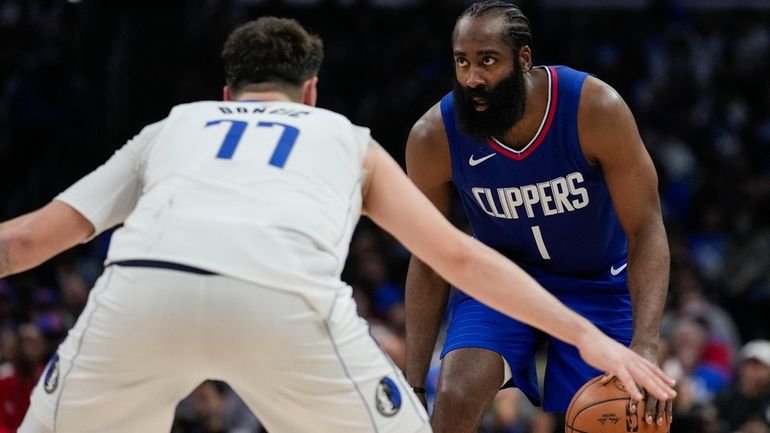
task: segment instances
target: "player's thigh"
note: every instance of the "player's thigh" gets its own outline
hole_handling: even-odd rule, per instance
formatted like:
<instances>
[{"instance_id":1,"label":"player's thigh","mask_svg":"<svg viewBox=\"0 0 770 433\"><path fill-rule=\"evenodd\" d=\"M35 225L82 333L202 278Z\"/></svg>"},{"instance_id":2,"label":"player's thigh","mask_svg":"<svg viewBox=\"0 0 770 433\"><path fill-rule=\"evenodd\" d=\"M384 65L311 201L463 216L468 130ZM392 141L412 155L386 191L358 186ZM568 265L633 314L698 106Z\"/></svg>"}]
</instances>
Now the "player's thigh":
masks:
<instances>
[{"instance_id":1,"label":"player's thigh","mask_svg":"<svg viewBox=\"0 0 770 433\"><path fill-rule=\"evenodd\" d=\"M91 293L86 307L75 325L50 361L31 397L30 416L35 416L40 424L57 432L136 431L163 431L169 428L176 402L195 386L194 374L184 360L198 358L190 349L193 345L180 334L186 324L175 319L182 313L179 300L184 296L196 297L188 288L187 280L181 285L176 275L169 275L170 271L148 271L109 267L98 281Z\"/></svg>"},{"instance_id":2,"label":"player's thigh","mask_svg":"<svg viewBox=\"0 0 770 433\"><path fill-rule=\"evenodd\" d=\"M574 393L591 378L603 373L588 364L581 358L577 348L552 337L549 341L549 345L544 384L544 410L551 412L565 412ZM575 308L578 312L582 313L603 332L617 341L627 346L631 343L632 332L632 323L630 311L626 314L623 310L626 306L625 302L615 305L602 306L600 302L609 302L598 300L588 309Z\"/></svg>"},{"instance_id":3,"label":"player's thigh","mask_svg":"<svg viewBox=\"0 0 770 433\"><path fill-rule=\"evenodd\" d=\"M471 298L465 298L455 306L447 333L447 337L442 354L442 382L444 387L453 386L465 389L482 386L488 390L490 381L496 383L498 388L502 386L514 386L520 388L532 401L540 401L536 375L535 355L544 342L544 334L525 324L502 314ZM502 366L503 358L508 365L512 379L505 383ZM466 398L474 398L469 393Z\"/></svg>"},{"instance_id":4,"label":"player's thigh","mask_svg":"<svg viewBox=\"0 0 770 433\"><path fill-rule=\"evenodd\" d=\"M268 290L259 296L265 305L270 305L276 316L272 329L283 338L281 347L274 350L265 347L259 355L262 359L250 368L246 365L223 372L225 379L255 413L271 433L317 432L342 433L379 432L386 433L429 431L427 414L410 389L401 373L376 344L368 332L368 325L356 315L355 304L349 296L339 296L331 313L327 318L313 312L299 297Z\"/></svg>"},{"instance_id":5,"label":"player's thigh","mask_svg":"<svg viewBox=\"0 0 770 433\"><path fill-rule=\"evenodd\" d=\"M19 427L17 431L19 433L55 433L52 428L43 424L42 422L34 412L29 409L24 418L22 423Z\"/></svg>"}]
</instances>

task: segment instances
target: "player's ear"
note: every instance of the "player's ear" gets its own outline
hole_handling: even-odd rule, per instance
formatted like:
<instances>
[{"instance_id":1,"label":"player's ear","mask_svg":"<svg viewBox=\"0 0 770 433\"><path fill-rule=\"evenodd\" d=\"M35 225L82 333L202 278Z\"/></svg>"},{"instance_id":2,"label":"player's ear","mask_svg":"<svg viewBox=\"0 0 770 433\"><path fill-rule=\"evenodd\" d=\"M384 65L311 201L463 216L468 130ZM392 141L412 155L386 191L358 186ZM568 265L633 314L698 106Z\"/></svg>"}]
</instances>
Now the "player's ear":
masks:
<instances>
[{"instance_id":1,"label":"player's ear","mask_svg":"<svg viewBox=\"0 0 770 433\"><path fill-rule=\"evenodd\" d=\"M302 91L302 103L311 106L316 106L317 100L317 89L318 77L314 76L309 79L304 83Z\"/></svg>"},{"instance_id":2,"label":"player's ear","mask_svg":"<svg viewBox=\"0 0 770 433\"><path fill-rule=\"evenodd\" d=\"M229 86L225 85L224 87L223 85L223 101L232 101L232 94L230 89Z\"/></svg>"},{"instance_id":3,"label":"player's ear","mask_svg":"<svg viewBox=\"0 0 770 433\"><path fill-rule=\"evenodd\" d=\"M523 70L526 71L530 70L532 67L532 55L530 47L526 45L519 50L519 60Z\"/></svg>"}]
</instances>

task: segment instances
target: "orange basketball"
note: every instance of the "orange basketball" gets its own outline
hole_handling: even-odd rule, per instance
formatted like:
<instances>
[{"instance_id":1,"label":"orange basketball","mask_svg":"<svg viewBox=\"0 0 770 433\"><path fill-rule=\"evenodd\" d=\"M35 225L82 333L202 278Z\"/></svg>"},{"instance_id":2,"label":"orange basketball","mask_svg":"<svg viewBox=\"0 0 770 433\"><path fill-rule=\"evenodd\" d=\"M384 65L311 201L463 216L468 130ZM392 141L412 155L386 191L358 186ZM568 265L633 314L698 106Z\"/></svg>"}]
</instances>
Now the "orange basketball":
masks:
<instances>
[{"instance_id":1,"label":"orange basketball","mask_svg":"<svg viewBox=\"0 0 770 433\"><path fill-rule=\"evenodd\" d=\"M666 419L662 425L645 423L643 415L645 408L644 401L639 402L636 413L630 413L630 395L620 381L615 379L605 385L600 384L602 376L598 376L585 384L578 390L572 399L566 413L565 422L565 433L669 433L670 426Z\"/></svg>"}]
</instances>

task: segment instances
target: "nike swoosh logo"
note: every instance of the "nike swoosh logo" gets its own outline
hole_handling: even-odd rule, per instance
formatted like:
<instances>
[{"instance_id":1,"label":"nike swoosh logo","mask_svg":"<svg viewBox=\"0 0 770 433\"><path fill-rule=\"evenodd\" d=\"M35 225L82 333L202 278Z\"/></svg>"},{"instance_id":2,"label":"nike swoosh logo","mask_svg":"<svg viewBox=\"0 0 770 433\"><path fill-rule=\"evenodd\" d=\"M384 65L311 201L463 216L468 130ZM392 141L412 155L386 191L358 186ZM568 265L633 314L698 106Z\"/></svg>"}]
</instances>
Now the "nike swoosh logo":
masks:
<instances>
[{"instance_id":1,"label":"nike swoosh logo","mask_svg":"<svg viewBox=\"0 0 770 433\"><path fill-rule=\"evenodd\" d=\"M470 166L475 166L487 160L496 155L496 153L492 153L483 157L475 160L473 155L471 155L468 162Z\"/></svg>"},{"instance_id":2,"label":"nike swoosh logo","mask_svg":"<svg viewBox=\"0 0 770 433\"><path fill-rule=\"evenodd\" d=\"M610 270L611 275L616 276L622 272L627 266L627 263L625 263L616 269L613 264Z\"/></svg>"}]
</instances>

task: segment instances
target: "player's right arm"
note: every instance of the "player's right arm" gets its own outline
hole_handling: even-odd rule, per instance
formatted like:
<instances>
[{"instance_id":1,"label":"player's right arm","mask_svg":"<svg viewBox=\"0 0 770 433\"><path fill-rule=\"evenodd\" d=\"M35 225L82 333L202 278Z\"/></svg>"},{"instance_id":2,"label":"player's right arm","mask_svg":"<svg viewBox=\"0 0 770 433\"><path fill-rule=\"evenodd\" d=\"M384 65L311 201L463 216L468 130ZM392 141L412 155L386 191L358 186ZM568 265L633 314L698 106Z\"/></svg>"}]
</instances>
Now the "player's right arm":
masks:
<instances>
[{"instance_id":1,"label":"player's right arm","mask_svg":"<svg viewBox=\"0 0 770 433\"><path fill-rule=\"evenodd\" d=\"M376 142L372 140L363 163L367 174L363 189L363 211L376 223L394 236L406 247L448 281L481 302L509 316L538 328L578 348L582 356L590 365L617 376L636 399L643 397L635 384L640 385L657 397L666 399L674 397L673 382L657 366L605 335L587 320L567 308L520 268L500 254L452 226L406 176L399 166Z\"/></svg>"},{"instance_id":2,"label":"player's right arm","mask_svg":"<svg viewBox=\"0 0 770 433\"><path fill-rule=\"evenodd\" d=\"M77 182L42 208L0 224L0 277L22 272L38 265L58 254L122 222L134 208L141 191L141 173L146 151L161 129L162 123L158 122L145 128L101 166Z\"/></svg>"},{"instance_id":3,"label":"player's right arm","mask_svg":"<svg viewBox=\"0 0 770 433\"><path fill-rule=\"evenodd\" d=\"M412 386L424 388L425 382L449 293L449 285L443 278L416 256L412 256L406 279L406 301L405 305L406 321L406 378ZM435 105L412 128L406 146L406 162L408 176L417 187L446 218L450 211L452 190L450 186L451 176L451 163L446 135L444 130L439 106Z\"/></svg>"},{"instance_id":4,"label":"player's right arm","mask_svg":"<svg viewBox=\"0 0 770 433\"><path fill-rule=\"evenodd\" d=\"M0 224L0 277L17 273L35 267L51 257L88 239L94 231L94 227L85 217L70 206L62 202L54 200L36 211L31 212Z\"/></svg>"}]
</instances>

